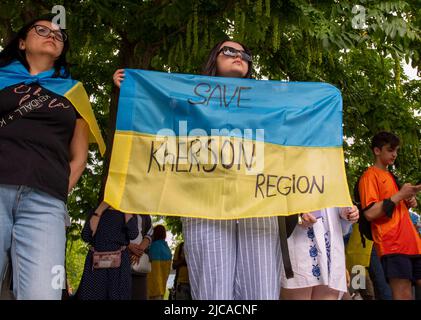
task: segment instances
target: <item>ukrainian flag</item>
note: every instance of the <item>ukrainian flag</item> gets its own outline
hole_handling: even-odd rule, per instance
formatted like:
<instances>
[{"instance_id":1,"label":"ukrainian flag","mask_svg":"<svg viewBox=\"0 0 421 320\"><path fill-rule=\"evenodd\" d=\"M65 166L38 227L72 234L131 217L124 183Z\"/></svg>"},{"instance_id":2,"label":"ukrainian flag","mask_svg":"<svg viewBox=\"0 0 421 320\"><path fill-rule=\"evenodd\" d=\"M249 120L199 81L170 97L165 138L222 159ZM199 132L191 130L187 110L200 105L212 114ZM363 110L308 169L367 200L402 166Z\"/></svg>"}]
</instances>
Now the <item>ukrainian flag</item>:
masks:
<instances>
[{"instance_id":1,"label":"ukrainian flag","mask_svg":"<svg viewBox=\"0 0 421 320\"><path fill-rule=\"evenodd\" d=\"M149 257L151 261L151 272L147 274L147 284L148 298L150 298L165 295L167 280L171 270L172 257L171 252L165 240L157 240L153 241L149 249Z\"/></svg>"},{"instance_id":2,"label":"ukrainian flag","mask_svg":"<svg viewBox=\"0 0 421 320\"><path fill-rule=\"evenodd\" d=\"M68 99L72 104L84 120L88 123L90 130L90 136L89 138L91 143L97 143L101 154L104 155L106 147L90 103L89 98L81 82L74 80L70 78L52 77L55 71L54 69L49 70L36 75L31 75L25 67L19 61L15 61L4 67L0 68L0 91L6 87L21 83L29 84L33 83L37 83L44 88Z\"/></svg>"},{"instance_id":3,"label":"ukrainian flag","mask_svg":"<svg viewBox=\"0 0 421 320\"><path fill-rule=\"evenodd\" d=\"M196 217L212 219L231 219L285 215L312 211L328 207L352 205L347 186L342 145L342 100L340 91L333 86L325 83L309 83L272 81L166 73L150 71L126 69L120 93L115 136L104 200L115 208L124 212L174 216Z\"/></svg>"}]
</instances>

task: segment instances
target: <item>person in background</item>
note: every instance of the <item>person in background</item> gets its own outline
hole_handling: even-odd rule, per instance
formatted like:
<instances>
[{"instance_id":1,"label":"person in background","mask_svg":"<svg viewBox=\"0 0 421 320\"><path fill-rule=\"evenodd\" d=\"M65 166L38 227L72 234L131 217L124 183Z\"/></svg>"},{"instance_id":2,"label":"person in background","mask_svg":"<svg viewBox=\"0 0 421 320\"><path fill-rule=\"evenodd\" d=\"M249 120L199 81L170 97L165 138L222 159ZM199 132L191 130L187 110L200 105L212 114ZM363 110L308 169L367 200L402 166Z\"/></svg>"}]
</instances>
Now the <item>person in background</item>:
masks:
<instances>
[{"instance_id":1,"label":"person in background","mask_svg":"<svg viewBox=\"0 0 421 320\"><path fill-rule=\"evenodd\" d=\"M417 229L421 237L421 218L419 214L414 211L410 209L409 211L410 213L411 219L414 225ZM415 300L421 300L421 287L416 285L414 286L415 296Z\"/></svg>"},{"instance_id":2,"label":"person in background","mask_svg":"<svg viewBox=\"0 0 421 320\"><path fill-rule=\"evenodd\" d=\"M138 236L138 232L137 215L125 214L112 208L106 202L101 202L97 209L92 211L85 223L82 233L82 239L91 246L87 254L82 278L77 293L78 300L130 300L132 295L131 282L131 265L129 252L127 248L129 242ZM94 252L113 252L121 255L119 264L117 266L103 267L98 268L94 263Z\"/></svg>"},{"instance_id":3,"label":"person in background","mask_svg":"<svg viewBox=\"0 0 421 320\"><path fill-rule=\"evenodd\" d=\"M196 300L278 300L280 293L280 286L279 275L281 274L282 260L277 217L230 220L215 220L196 218L181 218L185 243L184 247L189 273L189 277L192 298ZM202 75L209 76L243 78L252 78L253 67L251 51L244 45L238 42L227 39L219 42L211 49L203 70ZM118 69L113 76L115 85L119 87L124 78L124 69Z\"/></svg>"},{"instance_id":4,"label":"person in background","mask_svg":"<svg viewBox=\"0 0 421 320\"><path fill-rule=\"evenodd\" d=\"M411 219L412 222L418 231L421 237L421 220L420 215L411 209L409 209L409 211Z\"/></svg>"},{"instance_id":5,"label":"person in background","mask_svg":"<svg viewBox=\"0 0 421 320\"><path fill-rule=\"evenodd\" d=\"M386 278L392 290L393 300L413 300L412 287L413 281L417 286L421 286L421 239L411 220L408 209L417 206L416 195L421 189L421 185L404 184L399 188L396 177L388 170L388 166L393 165L397 157L400 144L399 138L391 132L380 132L373 137L371 146L374 157L374 164L365 171L359 182L359 193L365 218L371 223L371 229L376 252L380 258Z\"/></svg>"},{"instance_id":6,"label":"person in background","mask_svg":"<svg viewBox=\"0 0 421 320\"><path fill-rule=\"evenodd\" d=\"M152 239L152 243L149 250L149 255L152 265L152 269L150 273L148 273L147 278L148 299L153 300L162 300L165 294L169 275L171 267L172 256L171 251L166 241L166 228L162 225L158 225L154 227Z\"/></svg>"},{"instance_id":7,"label":"person in background","mask_svg":"<svg viewBox=\"0 0 421 320\"><path fill-rule=\"evenodd\" d=\"M175 276L173 289L174 291L174 300L192 300L191 294L190 287L188 270L184 252L184 242L181 242L176 248L174 255L173 261L172 268L176 270L176 274Z\"/></svg>"},{"instance_id":8,"label":"person in background","mask_svg":"<svg viewBox=\"0 0 421 320\"><path fill-rule=\"evenodd\" d=\"M139 235L135 239L131 240L128 247L132 264L137 263L140 258L143 254L148 252L148 248L152 242L153 229L150 215L137 215L138 223ZM132 270L132 300L147 300L148 293L147 288L147 273L137 273Z\"/></svg>"},{"instance_id":9,"label":"person in background","mask_svg":"<svg viewBox=\"0 0 421 320\"><path fill-rule=\"evenodd\" d=\"M292 266L294 273L294 278L287 279L284 273L282 275L282 282L281 299L288 300L335 300L342 299L342 295L348 291L346 267L345 262L345 253L343 236L349 233L352 224L359 220L359 211L355 205L351 208L332 208L324 209L308 213L300 214L301 218L288 240L288 245L290 252Z\"/></svg>"}]
</instances>

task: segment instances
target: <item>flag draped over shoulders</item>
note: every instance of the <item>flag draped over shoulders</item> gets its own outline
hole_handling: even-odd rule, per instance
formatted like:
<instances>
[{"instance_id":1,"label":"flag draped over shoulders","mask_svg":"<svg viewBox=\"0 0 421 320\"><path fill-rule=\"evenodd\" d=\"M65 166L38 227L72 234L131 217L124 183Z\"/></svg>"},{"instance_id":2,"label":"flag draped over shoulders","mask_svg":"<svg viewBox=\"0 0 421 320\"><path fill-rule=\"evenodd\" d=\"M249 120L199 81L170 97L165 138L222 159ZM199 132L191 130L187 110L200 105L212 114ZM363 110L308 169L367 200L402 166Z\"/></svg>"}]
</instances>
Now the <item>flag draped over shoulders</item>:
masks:
<instances>
[{"instance_id":1,"label":"flag draped over shoulders","mask_svg":"<svg viewBox=\"0 0 421 320\"><path fill-rule=\"evenodd\" d=\"M165 294L167 281L170 273L172 260L172 255L167 243L165 240L154 240L149 249L149 255L151 262L151 272L147 274L148 290L148 297L153 297L160 296Z\"/></svg>"},{"instance_id":2,"label":"flag draped over shoulders","mask_svg":"<svg viewBox=\"0 0 421 320\"><path fill-rule=\"evenodd\" d=\"M37 75L31 75L28 71L19 61L15 60L7 66L0 68L0 90L13 85L21 83L28 84L37 83L44 88L68 99L84 120L89 124L90 134L89 138L90 142L98 144L101 154L104 155L106 146L102 137L100 129L98 125L87 94L81 82L74 80L69 77L65 78L59 77L53 78L52 76L55 70L53 69L40 73Z\"/></svg>"},{"instance_id":3,"label":"flag draped over shoulders","mask_svg":"<svg viewBox=\"0 0 421 320\"><path fill-rule=\"evenodd\" d=\"M340 91L333 86L325 83L284 82L168 73L140 70L126 69L120 92L116 128L109 172L105 193L105 201L117 209L125 212L218 219L231 219L285 215L316 210L327 207L351 205L345 173L342 143L342 100Z\"/></svg>"}]
</instances>

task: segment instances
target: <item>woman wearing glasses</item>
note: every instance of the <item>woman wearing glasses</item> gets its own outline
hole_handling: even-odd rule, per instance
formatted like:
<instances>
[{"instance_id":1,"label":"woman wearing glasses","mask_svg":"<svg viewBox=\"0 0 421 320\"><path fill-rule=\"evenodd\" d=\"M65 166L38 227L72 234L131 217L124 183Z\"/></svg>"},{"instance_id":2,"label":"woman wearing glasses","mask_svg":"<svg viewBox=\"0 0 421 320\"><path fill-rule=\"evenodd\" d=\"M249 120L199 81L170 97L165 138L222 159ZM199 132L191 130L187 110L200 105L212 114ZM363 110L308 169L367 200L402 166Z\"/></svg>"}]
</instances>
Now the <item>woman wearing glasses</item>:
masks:
<instances>
[{"instance_id":1,"label":"woman wearing glasses","mask_svg":"<svg viewBox=\"0 0 421 320\"><path fill-rule=\"evenodd\" d=\"M66 206L68 192L73 188L84 170L87 161L89 125L76 110L74 105L63 94L81 84L70 79L66 55L69 45L67 35L48 18L42 18L31 22L19 30L16 36L0 53L0 283L7 267L9 251L13 268L13 291L16 299L60 299L65 278L64 266L65 244L65 226L68 221Z\"/></svg>"},{"instance_id":2,"label":"woman wearing glasses","mask_svg":"<svg viewBox=\"0 0 421 320\"><path fill-rule=\"evenodd\" d=\"M189 273L192 297L197 300L275 300L279 299L280 289L281 255L277 219L276 217L232 220L211 220L195 218L182 218L186 257ZM240 43L227 40L217 43L211 51L203 71L203 75L212 76L247 78L251 78L252 70L252 58L250 50ZM121 82L124 78L124 70L117 70L114 75L114 83L119 87Z\"/></svg>"},{"instance_id":3,"label":"woman wearing glasses","mask_svg":"<svg viewBox=\"0 0 421 320\"><path fill-rule=\"evenodd\" d=\"M276 216L267 218L256 218L233 220L213 220L190 218L182 218L186 255L193 299L212 300L275 300L279 298L280 288L279 274L281 273L281 255L277 220ZM250 50L242 44L234 41L221 41L211 50L203 71L204 75L213 76L247 78L252 78L252 56Z\"/></svg>"}]
</instances>

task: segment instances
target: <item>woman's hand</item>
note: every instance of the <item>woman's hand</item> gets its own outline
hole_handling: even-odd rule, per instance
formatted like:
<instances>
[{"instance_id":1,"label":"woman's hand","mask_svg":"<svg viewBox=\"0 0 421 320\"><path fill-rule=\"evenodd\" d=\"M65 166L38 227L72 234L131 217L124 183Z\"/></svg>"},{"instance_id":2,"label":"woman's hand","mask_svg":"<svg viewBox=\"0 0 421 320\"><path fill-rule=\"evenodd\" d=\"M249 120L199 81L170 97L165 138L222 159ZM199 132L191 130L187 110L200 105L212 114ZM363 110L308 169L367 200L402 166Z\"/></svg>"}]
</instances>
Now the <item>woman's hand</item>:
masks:
<instances>
[{"instance_id":1,"label":"woman's hand","mask_svg":"<svg viewBox=\"0 0 421 320\"><path fill-rule=\"evenodd\" d=\"M96 207L95 214L96 212L98 216L101 216L105 210L109 209L110 208L111 208L106 202L102 201L97 208Z\"/></svg>"},{"instance_id":2,"label":"woman's hand","mask_svg":"<svg viewBox=\"0 0 421 320\"><path fill-rule=\"evenodd\" d=\"M342 219L350 221L352 223L354 223L358 221L359 217L359 211L357 207L356 206L352 206L354 207L342 208L340 210L340 215Z\"/></svg>"},{"instance_id":3,"label":"woman's hand","mask_svg":"<svg viewBox=\"0 0 421 320\"><path fill-rule=\"evenodd\" d=\"M144 251L149 247L150 241L148 238L144 238L140 244L138 245L139 249L142 251L142 255Z\"/></svg>"},{"instance_id":4,"label":"woman's hand","mask_svg":"<svg viewBox=\"0 0 421 320\"><path fill-rule=\"evenodd\" d=\"M131 242L128 246L129 251L134 255L140 258L143 254L144 253L144 249L138 244L132 243Z\"/></svg>"},{"instance_id":5,"label":"woman's hand","mask_svg":"<svg viewBox=\"0 0 421 320\"><path fill-rule=\"evenodd\" d=\"M311 227L315 222L316 224L317 220L311 213L304 213L300 215L301 219L301 224L299 219L299 225L304 228Z\"/></svg>"},{"instance_id":6,"label":"woman's hand","mask_svg":"<svg viewBox=\"0 0 421 320\"><path fill-rule=\"evenodd\" d=\"M135 264L139 262L140 259L141 258L133 254L131 255L130 256L130 260L131 264Z\"/></svg>"},{"instance_id":7,"label":"woman's hand","mask_svg":"<svg viewBox=\"0 0 421 320\"><path fill-rule=\"evenodd\" d=\"M121 83L124 79L124 69L120 69L116 70L113 76L113 81L115 85L119 88L121 87Z\"/></svg>"}]
</instances>

